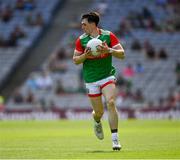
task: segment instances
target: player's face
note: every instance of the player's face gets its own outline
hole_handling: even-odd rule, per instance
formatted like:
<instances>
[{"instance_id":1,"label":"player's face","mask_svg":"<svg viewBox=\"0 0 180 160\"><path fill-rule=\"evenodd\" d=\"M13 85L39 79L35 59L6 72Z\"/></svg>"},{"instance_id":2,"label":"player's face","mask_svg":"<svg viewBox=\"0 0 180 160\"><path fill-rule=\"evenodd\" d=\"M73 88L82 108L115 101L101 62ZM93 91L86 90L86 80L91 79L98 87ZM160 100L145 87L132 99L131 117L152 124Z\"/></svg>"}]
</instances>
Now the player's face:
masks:
<instances>
[{"instance_id":1,"label":"player's face","mask_svg":"<svg viewBox=\"0 0 180 160\"><path fill-rule=\"evenodd\" d=\"M83 31L87 34L91 34L93 30L93 23L90 23L86 20L88 19L83 19L81 22L81 26Z\"/></svg>"}]
</instances>

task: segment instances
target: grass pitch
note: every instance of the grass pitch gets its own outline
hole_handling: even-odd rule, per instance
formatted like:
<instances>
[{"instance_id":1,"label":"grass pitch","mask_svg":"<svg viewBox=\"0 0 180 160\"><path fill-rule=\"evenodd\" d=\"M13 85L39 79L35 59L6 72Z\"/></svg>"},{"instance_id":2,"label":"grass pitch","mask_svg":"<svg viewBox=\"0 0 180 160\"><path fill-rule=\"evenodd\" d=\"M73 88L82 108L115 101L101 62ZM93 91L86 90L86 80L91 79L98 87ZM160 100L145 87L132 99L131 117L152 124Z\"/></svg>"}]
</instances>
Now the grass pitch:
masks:
<instances>
[{"instance_id":1,"label":"grass pitch","mask_svg":"<svg viewBox=\"0 0 180 160\"><path fill-rule=\"evenodd\" d=\"M112 151L111 140L111 135L106 121L103 121L105 139L101 141L96 138L93 132L93 125L92 121L0 121L0 159L8 158L10 159L14 158L19 159L58 159L135 159L165 159L180 158L180 121L156 120L152 121L142 120L124 120L119 122L119 132L121 143L123 147L121 151Z\"/></svg>"}]
</instances>

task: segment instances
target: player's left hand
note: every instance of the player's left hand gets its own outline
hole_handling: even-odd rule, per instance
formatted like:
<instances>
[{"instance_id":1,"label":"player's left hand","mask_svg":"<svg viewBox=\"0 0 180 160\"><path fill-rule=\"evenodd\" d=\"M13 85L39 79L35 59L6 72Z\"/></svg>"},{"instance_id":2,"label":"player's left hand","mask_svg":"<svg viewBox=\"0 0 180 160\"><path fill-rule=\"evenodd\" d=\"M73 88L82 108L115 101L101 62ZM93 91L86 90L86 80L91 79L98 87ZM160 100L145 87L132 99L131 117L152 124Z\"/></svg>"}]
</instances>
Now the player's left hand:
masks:
<instances>
[{"instance_id":1,"label":"player's left hand","mask_svg":"<svg viewBox=\"0 0 180 160\"><path fill-rule=\"evenodd\" d=\"M107 44L105 43L107 42L103 42L102 45L98 45L97 48L97 52L100 54L108 54L109 52L109 48Z\"/></svg>"}]
</instances>

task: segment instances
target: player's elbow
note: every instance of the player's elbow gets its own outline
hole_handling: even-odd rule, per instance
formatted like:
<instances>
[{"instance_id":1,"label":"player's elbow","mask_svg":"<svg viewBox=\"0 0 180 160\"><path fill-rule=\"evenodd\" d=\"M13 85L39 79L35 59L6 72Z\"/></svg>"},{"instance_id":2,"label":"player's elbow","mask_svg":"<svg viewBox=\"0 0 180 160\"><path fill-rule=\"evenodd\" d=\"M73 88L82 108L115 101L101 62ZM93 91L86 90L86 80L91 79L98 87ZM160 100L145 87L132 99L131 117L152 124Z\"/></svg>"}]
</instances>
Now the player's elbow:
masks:
<instances>
[{"instance_id":1,"label":"player's elbow","mask_svg":"<svg viewBox=\"0 0 180 160\"><path fill-rule=\"evenodd\" d=\"M74 58L73 56L73 63L76 65L80 64L75 56Z\"/></svg>"},{"instance_id":2,"label":"player's elbow","mask_svg":"<svg viewBox=\"0 0 180 160\"><path fill-rule=\"evenodd\" d=\"M123 52L125 51L121 52L120 59L123 59L121 60L125 59L125 52Z\"/></svg>"},{"instance_id":3,"label":"player's elbow","mask_svg":"<svg viewBox=\"0 0 180 160\"><path fill-rule=\"evenodd\" d=\"M125 55L124 52L121 58L121 59L125 59Z\"/></svg>"}]
</instances>

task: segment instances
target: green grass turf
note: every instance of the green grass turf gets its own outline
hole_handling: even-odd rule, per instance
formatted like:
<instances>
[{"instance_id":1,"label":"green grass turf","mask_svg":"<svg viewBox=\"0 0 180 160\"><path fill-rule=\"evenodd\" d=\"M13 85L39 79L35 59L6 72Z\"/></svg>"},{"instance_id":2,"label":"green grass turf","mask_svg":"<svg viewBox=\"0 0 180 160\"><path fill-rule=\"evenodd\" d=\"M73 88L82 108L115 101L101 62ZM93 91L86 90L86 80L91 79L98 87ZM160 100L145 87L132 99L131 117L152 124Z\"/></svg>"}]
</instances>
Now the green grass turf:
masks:
<instances>
[{"instance_id":1,"label":"green grass turf","mask_svg":"<svg viewBox=\"0 0 180 160\"><path fill-rule=\"evenodd\" d=\"M111 146L111 135L106 121L103 121L105 135L105 139L101 141L96 138L93 132L93 125L92 121L0 121L0 159L4 158L29 159L47 159L51 158L66 159L131 159L135 158L138 159L153 159L162 158L160 159L180 158L180 121L156 120L152 121L144 120L124 120L119 122L119 133L123 147L121 151L112 151Z\"/></svg>"}]
</instances>

